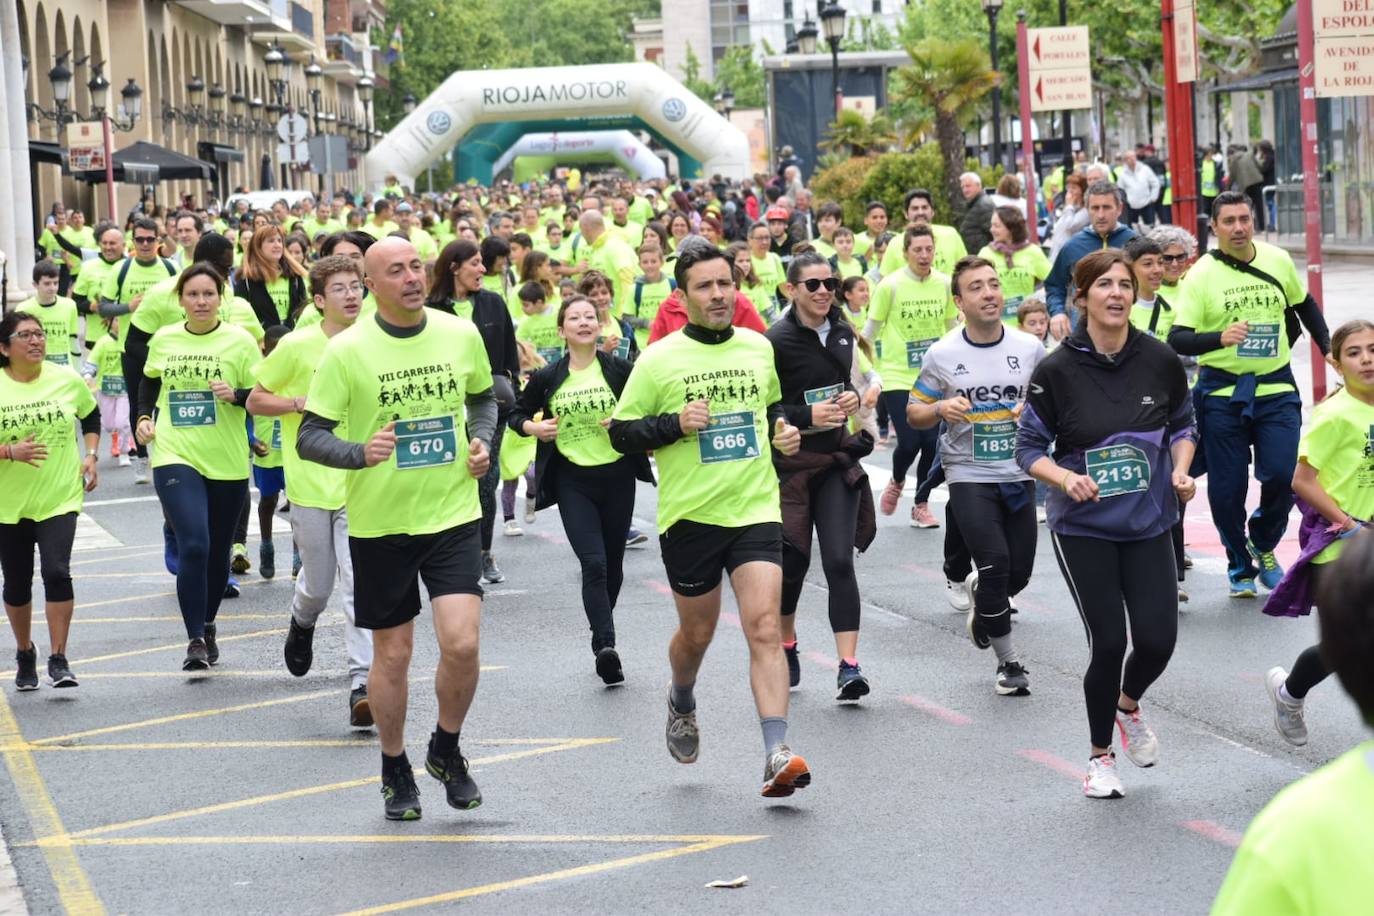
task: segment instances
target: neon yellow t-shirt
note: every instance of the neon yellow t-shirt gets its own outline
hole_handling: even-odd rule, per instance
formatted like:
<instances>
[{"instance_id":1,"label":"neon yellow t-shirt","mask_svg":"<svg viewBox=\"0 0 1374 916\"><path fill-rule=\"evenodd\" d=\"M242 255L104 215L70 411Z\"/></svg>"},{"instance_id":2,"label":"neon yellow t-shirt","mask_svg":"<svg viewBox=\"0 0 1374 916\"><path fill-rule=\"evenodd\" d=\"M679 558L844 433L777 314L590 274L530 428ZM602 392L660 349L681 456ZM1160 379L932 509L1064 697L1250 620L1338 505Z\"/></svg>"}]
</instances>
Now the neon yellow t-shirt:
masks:
<instances>
[{"instance_id":1,"label":"neon yellow t-shirt","mask_svg":"<svg viewBox=\"0 0 1374 916\"><path fill-rule=\"evenodd\" d=\"M1285 327L1285 308L1303 301L1306 294L1291 257L1278 247L1256 240L1253 266L1280 281L1283 292L1270 282L1234 269L1211 257L1202 257L1191 267L1180 285L1180 299L1176 303L1175 323L1199 332L1221 332L1235 322L1249 322L1249 334L1242 343L1203 354L1198 358L1201 366L1210 366L1235 375L1251 373L1262 376L1290 364L1290 350ZM1258 385L1256 395L1261 397L1294 391L1293 386L1284 382ZM1234 389L1227 387L1213 392L1213 396L1229 397Z\"/></svg>"},{"instance_id":2,"label":"neon yellow t-shirt","mask_svg":"<svg viewBox=\"0 0 1374 916\"><path fill-rule=\"evenodd\" d=\"M629 245L632 250L637 250L643 242L644 225L629 219L624 226L617 224L613 220L606 223L607 232L613 232Z\"/></svg>"},{"instance_id":3,"label":"neon yellow t-shirt","mask_svg":"<svg viewBox=\"0 0 1374 916\"><path fill-rule=\"evenodd\" d=\"M47 457L36 467L21 461L0 462L0 519L2 524L14 524L23 519L38 521L81 510L83 502L83 487L75 422L96 408L95 398L82 378L72 368L44 362L35 380L26 383L14 380L5 372L0 372L0 444L11 445L31 437L48 448Z\"/></svg>"},{"instance_id":4,"label":"neon yellow t-shirt","mask_svg":"<svg viewBox=\"0 0 1374 916\"><path fill-rule=\"evenodd\" d=\"M38 319L46 336L46 361L54 364L76 368L76 358L79 354L77 341L80 328L78 310L73 299L58 295L52 304L42 306L35 295L15 306L15 311L33 315Z\"/></svg>"},{"instance_id":5,"label":"neon yellow t-shirt","mask_svg":"<svg viewBox=\"0 0 1374 916\"><path fill-rule=\"evenodd\" d=\"M1160 305L1158 319L1153 333L1149 330L1151 318L1154 314L1155 302L1146 303L1138 300L1132 307L1129 317L1131 324L1143 332L1160 340L1165 340L1175 320L1177 312L1172 306L1172 301L1165 297L1165 303L1171 306L1166 308L1164 304Z\"/></svg>"},{"instance_id":6,"label":"neon yellow t-shirt","mask_svg":"<svg viewBox=\"0 0 1374 916\"><path fill-rule=\"evenodd\" d=\"M101 290L108 274L122 263L122 259L112 263L105 260L102 255L84 262L82 271L72 283L71 294L83 296L94 306L98 306ZM84 312L87 345L91 345L108 334L98 315L91 312Z\"/></svg>"},{"instance_id":7,"label":"neon yellow t-shirt","mask_svg":"<svg viewBox=\"0 0 1374 916\"><path fill-rule=\"evenodd\" d=\"M837 255L835 265L837 276L841 281L850 277L863 275L865 273L863 263L859 261L857 257L852 257L847 260L838 259Z\"/></svg>"},{"instance_id":8,"label":"neon yellow t-shirt","mask_svg":"<svg viewBox=\"0 0 1374 916\"><path fill-rule=\"evenodd\" d=\"M1358 745L1320 769L1283 789L1251 822L1211 910L1212 916L1362 916L1370 911L1370 850L1374 848L1374 820L1367 815L1374 809L1374 740Z\"/></svg>"},{"instance_id":9,"label":"neon yellow t-shirt","mask_svg":"<svg viewBox=\"0 0 1374 916\"><path fill-rule=\"evenodd\" d=\"M614 286L614 300L611 313L618 318L631 307L634 279L639 273L638 258L633 249L622 239L605 231L585 253L589 268L600 271L610 278Z\"/></svg>"},{"instance_id":10,"label":"neon yellow t-shirt","mask_svg":"<svg viewBox=\"0 0 1374 916\"><path fill-rule=\"evenodd\" d=\"M140 306L128 319L134 326L151 335L164 327L184 322L186 317L175 291L177 278L169 278L148 289ZM233 296L227 286L221 292L221 303L218 313L221 319L244 329L261 345L265 333L252 307L244 298Z\"/></svg>"},{"instance_id":11,"label":"neon yellow t-shirt","mask_svg":"<svg viewBox=\"0 0 1374 916\"><path fill-rule=\"evenodd\" d=\"M252 416L254 436L257 440L268 445L268 453L264 457L255 451L251 453L252 464L263 469L283 467L282 428L282 417Z\"/></svg>"},{"instance_id":12,"label":"neon yellow t-shirt","mask_svg":"<svg viewBox=\"0 0 1374 916\"><path fill-rule=\"evenodd\" d=\"M818 237L810 242L815 251L828 260L837 254L832 242L829 242L822 238Z\"/></svg>"},{"instance_id":13,"label":"neon yellow t-shirt","mask_svg":"<svg viewBox=\"0 0 1374 916\"><path fill-rule=\"evenodd\" d=\"M547 307L543 312L533 315L526 315L521 311L521 320L515 332L516 339L528 342L547 363L555 362L562 357L565 346L557 325L557 310Z\"/></svg>"},{"instance_id":14,"label":"neon yellow t-shirt","mask_svg":"<svg viewBox=\"0 0 1374 916\"><path fill-rule=\"evenodd\" d=\"M925 351L948 330L950 321L957 319L957 310L952 300L949 277L933 270L923 281L907 266L901 270L883 279L872 296L868 318L883 325L876 345L884 391L910 391L919 373Z\"/></svg>"},{"instance_id":15,"label":"neon yellow t-shirt","mask_svg":"<svg viewBox=\"0 0 1374 916\"><path fill-rule=\"evenodd\" d=\"M1364 521L1374 518L1374 408L1351 395L1347 388L1341 388L1314 409L1310 425L1300 440L1299 457L1317 471L1318 481L1327 494L1348 514ZM1315 564L1328 563L1338 558L1347 541L1338 540L1312 559Z\"/></svg>"},{"instance_id":16,"label":"neon yellow t-shirt","mask_svg":"<svg viewBox=\"0 0 1374 916\"><path fill-rule=\"evenodd\" d=\"M481 518L477 484L467 470L466 397L492 388L491 369L482 339L471 321L428 309L425 328L413 337L397 338L386 333L373 316L336 335L326 347L307 396L312 413L345 425L347 440L363 443L389 422L396 421L397 446L391 458L373 467L348 472L346 486L349 532L354 537L373 538L396 534L422 535L440 532Z\"/></svg>"},{"instance_id":17,"label":"neon yellow t-shirt","mask_svg":"<svg viewBox=\"0 0 1374 916\"><path fill-rule=\"evenodd\" d=\"M122 369L123 343L110 336L106 335L93 346L90 355L90 362L95 368L94 380L96 389L100 394L110 396L121 396L127 393L126 381Z\"/></svg>"},{"instance_id":18,"label":"neon yellow t-shirt","mask_svg":"<svg viewBox=\"0 0 1374 916\"><path fill-rule=\"evenodd\" d=\"M113 266L105 276L99 294L100 299L126 304L136 297L144 294L158 283L176 277L179 272L174 264L170 270L167 265L173 262L160 258L150 264L142 264L133 258L128 258L129 268L125 275L124 282L121 289L118 282L119 275L123 269L122 262ZM121 324L121 338L123 333L124 324Z\"/></svg>"},{"instance_id":19,"label":"neon yellow t-shirt","mask_svg":"<svg viewBox=\"0 0 1374 916\"><path fill-rule=\"evenodd\" d=\"M729 339L716 345L699 343L680 331L672 333L642 352L633 369L613 417L625 421L681 411L690 400L707 399L714 426L654 451L660 479L657 523L660 534L682 519L729 528L781 521L778 479L771 460L771 430L766 410L782 398L771 345L760 333L737 327Z\"/></svg>"},{"instance_id":20,"label":"neon yellow t-shirt","mask_svg":"<svg viewBox=\"0 0 1374 916\"><path fill-rule=\"evenodd\" d=\"M320 324L305 328L298 328L280 339L273 352L256 365L253 370L258 384L275 395L290 398L308 396L311 384L329 339ZM295 447L302 415L290 412L279 417L282 462L287 482L287 497L293 504L330 511L334 511L344 506L346 471L301 459ZM335 429L339 436L346 437L346 427L342 423ZM307 402L307 407L313 410L314 405Z\"/></svg>"},{"instance_id":21,"label":"neon yellow t-shirt","mask_svg":"<svg viewBox=\"0 0 1374 916\"><path fill-rule=\"evenodd\" d=\"M743 285L739 288L753 306L764 324L771 325L776 319L778 315L777 301L768 284L762 283L754 286Z\"/></svg>"},{"instance_id":22,"label":"neon yellow t-shirt","mask_svg":"<svg viewBox=\"0 0 1374 916\"><path fill-rule=\"evenodd\" d=\"M959 259L967 255L967 250L962 238L957 230L950 226L931 223L930 228L933 234L934 250L933 270L946 274L951 274L954 266ZM880 274L885 277L901 269L907 263L903 246L904 232L897 232L888 248L880 265Z\"/></svg>"},{"instance_id":23,"label":"neon yellow t-shirt","mask_svg":"<svg viewBox=\"0 0 1374 916\"><path fill-rule=\"evenodd\" d=\"M984 246L977 255L991 262L997 269L1004 299L1002 319L1005 324L1014 329L1020 329L1017 311L1020 306L1048 276L1051 266L1042 249L1037 244L1030 244L1014 252L1012 256L1012 265L1008 267L1006 256L989 246Z\"/></svg>"},{"instance_id":24,"label":"neon yellow t-shirt","mask_svg":"<svg viewBox=\"0 0 1374 916\"><path fill-rule=\"evenodd\" d=\"M549 415L558 418L558 433L555 443L557 450L572 463L585 467L603 466L619 460L621 455L611 447L608 431L600 422L611 416L616 405L615 395L605 380L599 360L594 359L587 368L570 371L568 378L549 397Z\"/></svg>"},{"instance_id":25,"label":"neon yellow t-shirt","mask_svg":"<svg viewBox=\"0 0 1374 916\"><path fill-rule=\"evenodd\" d=\"M786 279L786 272L780 257L775 253L770 251L762 258L751 257L753 269L761 284L766 287L771 294L775 294L776 290Z\"/></svg>"},{"instance_id":26,"label":"neon yellow t-shirt","mask_svg":"<svg viewBox=\"0 0 1374 916\"><path fill-rule=\"evenodd\" d=\"M642 276L636 278L635 284L632 288L628 307L625 313L627 317L637 317L652 325L662 304L673 292L672 284L666 274L661 274L659 281L649 282ZM635 329L636 340L640 349L647 347L649 339L649 327Z\"/></svg>"},{"instance_id":27,"label":"neon yellow t-shirt","mask_svg":"<svg viewBox=\"0 0 1374 916\"><path fill-rule=\"evenodd\" d=\"M855 255L861 255L867 257L877 239L866 230L855 235L855 242L854 251Z\"/></svg>"},{"instance_id":28,"label":"neon yellow t-shirt","mask_svg":"<svg viewBox=\"0 0 1374 916\"><path fill-rule=\"evenodd\" d=\"M377 226L373 219L369 217L360 228L362 231L370 235L375 239L380 239L392 233L400 230L398 224L390 220L385 221L382 226Z\"/></svg>"}]
</instances>

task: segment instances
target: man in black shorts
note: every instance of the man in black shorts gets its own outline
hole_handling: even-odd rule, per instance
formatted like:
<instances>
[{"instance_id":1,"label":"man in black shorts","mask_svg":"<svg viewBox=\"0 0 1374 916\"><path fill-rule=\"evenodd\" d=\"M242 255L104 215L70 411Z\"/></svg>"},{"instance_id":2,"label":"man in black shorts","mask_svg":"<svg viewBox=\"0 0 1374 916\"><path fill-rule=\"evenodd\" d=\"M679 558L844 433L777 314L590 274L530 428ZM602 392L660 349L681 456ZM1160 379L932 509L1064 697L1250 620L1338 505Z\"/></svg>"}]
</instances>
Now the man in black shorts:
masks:
<instances>
[{"instance_id":1,"label":"man in black shorts","mask_svg":"<svg viewBox=\"0 0 1374 916\"><path fill-rule=\"evenodd\" d=\"M426 770L445 785L449 805L463 810L478 807L482 797L458 748L459 733L477 686L481 588L480 509L476 482L487 470L497 411L486 349L473 323L425 308L426 275L415 247L401 238L385 238L372 245L365 256L366 284L377 300L377 312L329 340L308 394L297 446L302 458L350 470L345 490L358 627L373 630L374 659L367 683L382 750L382 790L388 819L419 819L418 790L405 752L404 731L414 620L420 611L419 579L423 579L431 601L440 656L434 684L440 710L426 760Z\"/></svg>"}]
</instances>

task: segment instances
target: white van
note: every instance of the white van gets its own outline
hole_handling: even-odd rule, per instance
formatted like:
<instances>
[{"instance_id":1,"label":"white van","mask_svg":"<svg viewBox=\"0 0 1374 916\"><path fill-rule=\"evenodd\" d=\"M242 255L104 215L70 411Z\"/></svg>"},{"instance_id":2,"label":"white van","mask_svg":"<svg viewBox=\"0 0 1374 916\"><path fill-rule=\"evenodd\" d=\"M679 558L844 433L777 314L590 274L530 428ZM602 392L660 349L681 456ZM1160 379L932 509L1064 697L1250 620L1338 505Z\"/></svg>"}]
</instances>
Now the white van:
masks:
<instances>
[{"instance_id":1,"label":"white van","mask_svg":"<svg viewBox=\"0 0 1374 916\"><path fill-rule=\"evenodd\" d=\"M225 203L222 212L226 214L235 212L237 201L243 198L249 202L249 211L264 210L270 211L273 204L279 200L285 200L289 206L294 206L304 200L308 199L314 202L316 197L313 192L304 190L268 190L231 194Z\"/></svg>"}]
</instances>

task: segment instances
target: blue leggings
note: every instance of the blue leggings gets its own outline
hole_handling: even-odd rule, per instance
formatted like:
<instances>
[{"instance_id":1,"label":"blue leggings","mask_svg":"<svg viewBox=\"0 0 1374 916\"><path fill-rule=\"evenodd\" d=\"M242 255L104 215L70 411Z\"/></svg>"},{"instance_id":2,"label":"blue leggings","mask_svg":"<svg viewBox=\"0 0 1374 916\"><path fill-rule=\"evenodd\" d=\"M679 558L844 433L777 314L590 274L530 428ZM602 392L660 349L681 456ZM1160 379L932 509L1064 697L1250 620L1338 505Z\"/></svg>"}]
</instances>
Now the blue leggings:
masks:
<instances>
[{"instance_id":1,"label":"blue leggings","mask_svg":"<svg viewBox=\"0 0 1374 916\"><path fill-rule=\"evenodd\" d=\"M924 481L938 452L939 426L924 430L918 430L909 426L906 420L906 408L910 395L906 389L882 392L882 400L886 404L898 441L892 457L892 478L903 483L907 472L913 462L917 462L916 475L919 481Z\"/></svg>"},{"instance_id":2,"label":"blue leggings","mask_svg":"<svg viewBox=\"0 0 1374 916\"><path fill-rule=\"evenodd\" d=\"M214 622L226 586L235 525L248 494L247 478L225 481L207 479L190 466L177 464L153 469L154 484L166 518L174 533L177 552L177 595L188 638L203 638L206 624Z\"/></svg>"}]
</instances>

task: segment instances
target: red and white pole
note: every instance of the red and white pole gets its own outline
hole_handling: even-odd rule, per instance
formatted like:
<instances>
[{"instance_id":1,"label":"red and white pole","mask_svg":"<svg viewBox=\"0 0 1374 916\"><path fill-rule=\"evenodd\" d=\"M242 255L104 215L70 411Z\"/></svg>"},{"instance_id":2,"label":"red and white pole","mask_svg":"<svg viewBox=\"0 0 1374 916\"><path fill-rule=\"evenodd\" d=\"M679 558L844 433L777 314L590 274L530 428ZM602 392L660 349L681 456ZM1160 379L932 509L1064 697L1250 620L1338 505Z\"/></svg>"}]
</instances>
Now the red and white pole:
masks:
<instances>
[{"instance_id":1,"label":"red and white pole","mask_svg":"<svg viewBox=\"0 0 1374 916\"><path fill-rule=\"evenodd\" d=\"M1306 244L1307 289L1320 308L1322 301L1322 225L1316 93L1315 88L1313 6L1311 0L1298 0L1298 63L1300 98L1301 154L1303 177L1304 221ZM1326 396L1326 363L1316 344L1312 342L1313 401L1319 401Z\"/></svg>"}]
</instances>

